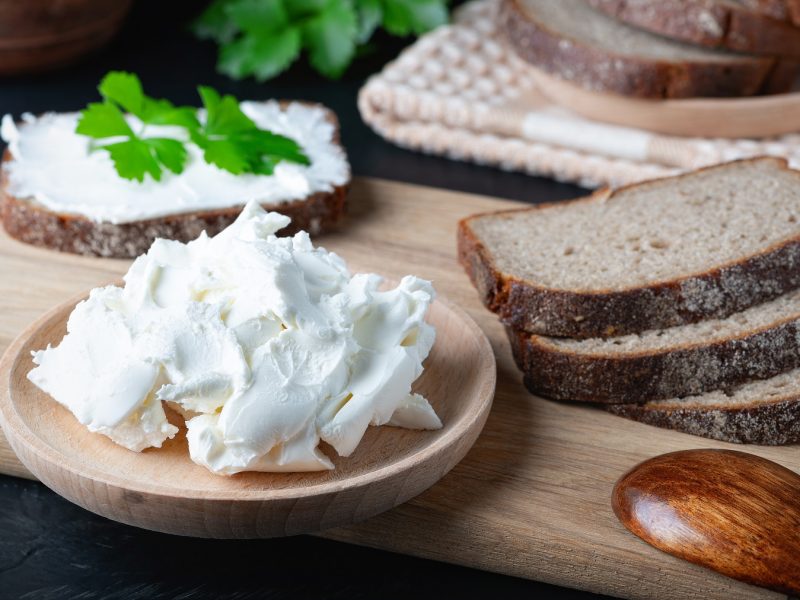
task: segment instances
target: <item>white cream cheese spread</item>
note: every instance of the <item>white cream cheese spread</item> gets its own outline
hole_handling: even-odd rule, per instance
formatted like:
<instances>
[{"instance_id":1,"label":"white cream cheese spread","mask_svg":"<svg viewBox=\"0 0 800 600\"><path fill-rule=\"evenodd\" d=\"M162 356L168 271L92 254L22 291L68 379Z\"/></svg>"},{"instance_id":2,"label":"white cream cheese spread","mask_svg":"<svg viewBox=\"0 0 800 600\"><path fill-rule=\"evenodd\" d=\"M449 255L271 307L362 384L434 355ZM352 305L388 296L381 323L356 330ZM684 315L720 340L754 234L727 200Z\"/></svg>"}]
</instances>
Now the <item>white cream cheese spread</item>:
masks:
<instances>
[{"instance_id":1,"label":"white cream cheese spread","mask_svg":"<svg viewBox=\"0 0 800 600\"><path fill-rule=\"evenodd\" d=\"M74 133L80 113L48 113L38 117L26 113L19 128L9 114L3 117L0 134L8 144L12 159L4 165L8 181L8 191L18 198L32 198L44 207L55 212L84 216L96 222L124 223L189 212L239 206L251 200L277 204L300 199L317 192L330 192L336 186L345 184L350 179L350 170L344 151L335 140L335 126L326 119L326 112L322 107L292 102L284 109L275 101L241 103L242 111L260 127L289 137L298 142L311 161L307 166L283 161L277 165L272 175L235 175L204 161L200 149L192 144L188 144L189 160L181 175L165 172L160 183L147 176L142 183L121 178L115 170L108 152L101 150L90 152L90 138ZM163 135L184 140L188 134L178 127L147 126L143 135L148 138ZM132 126L137 132L142 126L135 117L127 116ZM205 118L204 110L197 113L201 120Z\"/></svg>"},{"instance_id":2,"label":"white cream cheese spread","mask_svg":"<svg viewBox=\"0 0 800 600\"><path fill-rule=\"evenodd\" d=\"M350 275L341 257L313 246L305 231L289 238L273 235L289 223L288 217L264 211L252 201L231 226L212 239L204 234L188 244L160 239L129 268L124 287L110 286L95 289L71 313L66 334L60 344L32 354L36 367L27 375L33 383L71 411L81 423L134 451L159 446L179 430L166 419L164 402L185 418L191 460L220 475L245 471L313 471L333 468L332 462L317 446L324 440L341 456L351 455L369 425L390 425L418 429L436 429L442 425L428 401L410 391L434 342L435 330L423 320L435 294L430 283L412 276L404 277L395 289L380 290L381 277L371 274Z\"/></svg>"}]
</instances>

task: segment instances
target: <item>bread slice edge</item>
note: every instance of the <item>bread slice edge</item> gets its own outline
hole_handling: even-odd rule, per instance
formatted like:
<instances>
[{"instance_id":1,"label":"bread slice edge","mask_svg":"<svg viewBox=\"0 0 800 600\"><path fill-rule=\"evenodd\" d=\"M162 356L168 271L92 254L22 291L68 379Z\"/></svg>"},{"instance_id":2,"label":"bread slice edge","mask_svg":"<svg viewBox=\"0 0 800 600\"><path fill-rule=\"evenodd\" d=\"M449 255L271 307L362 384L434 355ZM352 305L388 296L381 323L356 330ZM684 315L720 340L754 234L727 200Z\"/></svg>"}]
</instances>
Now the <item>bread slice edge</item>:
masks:
<instances>
[{"instance_id":1,"label":"bread slice edge","mask_svg":"<svg viewBox=\"0 0 800 600\"><path fill-rule=\"evenodd\" d=\"M637 352L584 354L555 346L542 337L506 328L516 364L525 376L526 385L532 393L552 399L612 404L641 403L647 401L695 395L757 379L767 379L784 372L800 367L800 315L795 315L739 335L707 343L699 342Z\"/></svg>"},{"instance_id":2,"label":"bread slice edge","mask_svg":"<svg viewBox=\"0 0 800 600\"><path fill-rule=\"evenodd\" d=\"M647 3L631 3L620 0L588 0L593 7L627 24L679 41L711 48L721 48L736 52L800 59L800 29L787 20L780 20L745 5L723 2L712 3L707 0L657 0Z\"/></svg>"},{"instance_id":3,"label":"bread slice edge","mask_svg":"<svg viewBox=\"0 0 800 600\"><path fill-rule=\"evenodd\" d=\"M607 201L622 191L675 179L668 177L625 186L612 192L605 188L588 196L567 201L472 215L459 221L457 236L458 258L477 290L484 305L498 315L505 324L522 331L557 337L587 338L616 336L687 324L710 318L722 318L800 287L800 271L794 266L800 263L800 235L766 247L758 253L712 267L707 270L635 287L590 291L555 289L502 272L496 267L490 251L471 228L471 223L478 219L541 210L564 209L575 203ZM698 170L718 169L749 161L772 161L779 168L794 172L783 158L762 157L725 163ZM722 282L736 282L739 294L730 294ZM712 294L721 300L712 307L702 298ZM689 173L675 177L687 177Z\"/></svg>"},{"instance_id":4,"label":"bread slice edge","mask_svg":"<svg viewBox=\"0 0 800 600\"><path fill-rule=\"evenodd\" d=\"M653 406L623 405L612 405L605 407L610 413L653 426L674 430L693 435L731 443L774 446L800 443L800 397L773 402L755 403L749 406L724 408L722 407L704 408L688 405L684 408L659 409Z\"/></svg>"},{"instance_id":5,"label":"bread slice edge","mask_svg":"<svg viewBox=\"0 0 800 600\"><path fill-rule=\"evenodd\" d=\"M787 61L765 56L734 55L742 59L738 62L667 61L608 52L564 36L529 18L518 0L502 0L497 15L498 27L511 47L520 58L552 74L594 91L648 99L673 99L699 97L733 97L752 96L764 93L783 93L791 90L798 72L798 67L793 60Z\"/></svg>"}]
</instances>

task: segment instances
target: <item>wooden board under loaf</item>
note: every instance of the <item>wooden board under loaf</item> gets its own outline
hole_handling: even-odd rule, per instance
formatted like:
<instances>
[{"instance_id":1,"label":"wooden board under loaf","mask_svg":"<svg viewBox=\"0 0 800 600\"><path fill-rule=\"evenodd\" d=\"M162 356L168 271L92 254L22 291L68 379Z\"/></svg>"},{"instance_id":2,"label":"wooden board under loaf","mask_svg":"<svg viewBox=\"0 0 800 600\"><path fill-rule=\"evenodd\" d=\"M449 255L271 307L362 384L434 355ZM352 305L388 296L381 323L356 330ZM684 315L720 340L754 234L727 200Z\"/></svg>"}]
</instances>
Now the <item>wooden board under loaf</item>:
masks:
<instances>
[{"instance_id":1,"label":"wooden board under loaf","mask_svg":"<svg viewBox=\"0 0 800 600\"><path fill-rule=\"evenodd\" d=\"M589 407L560 404L533 397L523 387L502 328L496 317L484 308L456 259L455 237L457 220L473 213L517 206L511 202L377 180L357 180L350 195L352 211L338 233L316 238L318 243L341 254L354 269L372 270L396 277L409 273L433 279L436 288L466 310L488 334L498 358L498 383L496 400L484 432L465 460L430 490L398 508L353 527L324 532L330 538L627 598L744 600L754 598L786 598L729 579L664 554L631 535L615 518L609 504L614 481L634 465L657 454L681 449L734 446L634 423ZM88 288L114 280L127 269L130 261L93 259L37 249L0 235L0 349L5 349L16 334L47 309ZM800 472L800 447L777 448L749 447L748 451L768 458ZM0 445L0 471L26 475L3 441Z\"/></svg>"}]
</instances>

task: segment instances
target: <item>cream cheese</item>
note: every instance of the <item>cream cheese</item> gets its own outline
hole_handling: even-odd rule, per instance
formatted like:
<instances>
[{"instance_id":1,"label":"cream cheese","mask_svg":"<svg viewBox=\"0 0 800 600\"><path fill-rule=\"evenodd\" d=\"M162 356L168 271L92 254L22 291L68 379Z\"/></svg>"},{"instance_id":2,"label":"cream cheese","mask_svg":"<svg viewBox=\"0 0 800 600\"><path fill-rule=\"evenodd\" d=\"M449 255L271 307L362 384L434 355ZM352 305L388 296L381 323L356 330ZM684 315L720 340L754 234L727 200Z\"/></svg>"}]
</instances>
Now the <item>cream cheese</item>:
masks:
<instances>
[{"instance_id":1,"label":"cream cheese","mask_svg":"<svg viewBox=\"0 0 800 600\"><path fill-rule=\"evenodd\" d=\"M253 200L263 203L282 203L303 198L317 192L330 192L336 186L345 184L350 179L350 169L344 151L335 140L335 127L326 118L326 111L320 107L292 102L284 109L275 101L263 102L241 102L241 109L260 127L290 137L299 143L311 161L309 166L281 161L270 176L248 174L234 175L204 161L200 148L188 143L189 160L185 169L179 176L166 171L159 183L147 176L143 182L125 180L117 175L107 151L90 152L90 138L74 133L80 113L48 113L38 117L26 113L19 128L9 114L5 115L0 126L0 135L7 142L13 160L5 164L9 192L19 198L32 198L51 211L84 216L96 222L123 223L161 217L173 214L238 206ZM175 127L147 126L143 136L185 138L186 132ZM129 121L137 132L142 124L130 115ZM200 119L205 119L205 111L198 111Z\"/></svg>"},{"instance_id":2,"label":"cream cheese","mask_svg":"<svg viewBox=\"0 0 800 600\"><path fill-rule=\"evenodd\" d=\"M428 401L410 391L434 342L435 330L423 320L435 294L430 283L412 276L404 277L396 288L381 291L381 277L371 274L350 275L341 257L313 246L305 231L289 238L273 235L289 223L288 217L266 212L252 201L230 227L211 239L204 234L188 244L158 239L146 254L136 259L125 277L125 287L109 286L92 290L88 299L78 304L68 320L68 332L58 346L32 353L36 367L27 375L33 383L71 411L81 423L134 451L159 446L179 430L166 419L164 402L185 418L190 459L216 473L231 474L243 471L311 471L334 468L331 461L318 447L324 440L342 457L352 454L370 424L434 430L442 425Z\"/></svg>"}]
</instances>

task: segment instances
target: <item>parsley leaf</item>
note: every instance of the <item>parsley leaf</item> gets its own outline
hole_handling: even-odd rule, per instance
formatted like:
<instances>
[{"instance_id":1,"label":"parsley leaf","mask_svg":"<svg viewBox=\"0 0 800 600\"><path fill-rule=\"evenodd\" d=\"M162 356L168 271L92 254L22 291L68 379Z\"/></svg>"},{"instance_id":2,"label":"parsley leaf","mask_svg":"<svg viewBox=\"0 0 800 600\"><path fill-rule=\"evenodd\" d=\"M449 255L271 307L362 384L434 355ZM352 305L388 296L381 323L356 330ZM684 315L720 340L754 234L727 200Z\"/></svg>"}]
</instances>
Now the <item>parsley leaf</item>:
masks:
<instances>
[{"instance_id":1,"label":"parsley leaf","mask_svg":"<svg viewBox=\"0 0 800 600\"><path fill-rule=\"evenodd\" d=\"M405 36L413 33L418 35L447 22L448 17L446 5L439 0L383 0L383 25L388 32L400 36Z\"/></svg>"},{"instance_id":2,"label":"parsley leaf","mask_svg":"<svg viewBox=\"0 0 800 600\"><path fill-rule=\"evenodd\" d=\"M236 98L229 95L221 96L211 88L202 86L198 89L207 113L206 123L200 128L192 132L192 139L204 152L204 160L234 174L251 173L268 175L273 173L275 165L282 160L308 165L310 161L296 142L284 136L260 129L252 120L243 113Z\"/></svg>"},{"instance_id":3,"label":"parsley leaf","mask_svg":"<svg viewBox=\"0 0 800 600\"><path fill-rule=\"evenodd\" d=\"M305 23L304 30L304 40L309 52L309 62L322 74L330 78L337 78L341 76L351 61L355 52L358 30L357 15L353 7L343 0L329 0L326 6L316 15Z\"/></svg>"},{"instance_id":4,"label":"parsley leaf","mask_svg":"<svg viewBox=\"0 0 800 600\"><path fill-rule=\"evenodd\" d=\"M139 78L134 74L116 71L112 71L105 76L98 87L99 91L104 98L139 118L143 123L158 125L175 125L189 128L199 126L195 109L191 107L176 107L166 99L154 99L145 95Z\"/></svg>"},{"instance_id":5,"label":"parsley leaf","mask_svg":"<svg viewBox=\"0 0 800 600\"><path fill-rule=\"evenodd\" d=\"M232 41L239 31L237 24L232 20L228 18L226 12L231 0L213 0L203 13L191 24L191 29L198 39L210 39L214 40L218 43L226 43Z\"/></svg>"},{"instance_id":6,"label":"parsley leaf","mask_svg":"<svg viewBox=\"0 0 800 600\"><path fill-rule=\"evenodd\" d=\"M177 140L166 138L147 138L142 140L149 146L159 163L171 171L176 174L180 174L183 170L188 158L188 153L183 143Z\"/></svg>"},{"instance_id":7,"label":"parsley leaf","mask_svg":"<svg viewBox=\"0 0 800 600\"><path fill-rule=\"evenodd\" d=\"M358 23L359 21L357 41L361 44L365 44L370 39L377 28L381 25L383 17L383 10L381 0L359 0L356 4L358 15Z\"/></svg>"},{"instance_id":8,"label":"parsley leaf","mask_svg":"<svg viewBox=\"0 0 800 600\"><path fill-rule=\"evenodd\" d=\"M167 138L140 138L133 135L129 140L98 146L108 151L118 173L123 178L143 182L145 174L149 174L155 181L160 181L162 176L162 165L175 173L182 173L187 157L187 151L181 142Z\"/></svg>"},{"instance_id":9,"label":"parsley leaf","mask_svg":"<svg viewBox=\"0 0 800 600\"><path fill-rule=\"evenodd\" d=\"M134 135L123 114L116 105L108 103L92 103L82 112L76 128L77 133L95 138L104 138L120 136L130 136Z\"/></svg>"},{"instance_id":10,"label":"parsley leaf","mask_svg":"<svg viewBox=\"0 0 800 600\"><path fill-rule=\"evenodd\" d=\"M144 112L145 96L140 82L137 76L130 73L117 71L112 71L107 74L98 86L98 90L105 99L113 102L129 112L138 116Z\"/></svg>"},{"instance_id":11,"label":"parsley leaf","mask_svg":"<svg viewBox=\"0 0 800 600\"><path fill-rule=\"evenodd\" d=\"M205 132L211 135L245 131L256 128L252 120L243 113L236 99L231 95L222 96L215 90L207 86L201 86L197 89L207 113L206 122L204 128Z\"/></svg>"},{"instance_id":12,"label":"parsley leaf","mask_svg":"<svg viewBox=\"0 0 800 600\"><path fill-rule=\"evenodd\" d=\"M281 0L244 0L228 5L227 14L245 34L221 48L217 68L223 73L235 78L241 78L252 74L259 82L271 78L283 71L298 57L301 47L300 29L289 25L288 16Z\"/></svg>"},{"instance_id":13,"label":"parsley leaf","mask_svg":"<svg viewBox=\"0 0 800 600\"><path fill-rule=\"evenodd\" d=\"M203 151L203 158L209 163L236 174L249 173L270 175L281 160L307 165L311 162L296 142L284 136L260 129L241 109L238 101L231 95L222 96L210 87L198 87L208 117L201 125L195 108L174 106L170 101L146 97L137 75L121 72L111 72L103 80L98 88L105 101L91 104L82 111L75 132L93 138L92 150L107 150L119 175L126 179L142 182L147 175L160 182L165 169L177 174L182 173L189 158L187 147L190 140ZM176 134L180 139L164 136L173 133L173 129L162 130L165 134L149 137L144 134L149 125L168 125L181 128ZM141 122L141 128L136 132L124 115L127 111ZM258 1L248 0L250 9L259 10ZM248 19L242 12L239 18Z\"/></svg>"},{"instance_id":14,"label":"parsley leaf","mask_svg":"<svg viewBox=\"0 0 800 600\"><path fill-rule=\"evenodd\" d=\"M255 36L246 36L223 47L220 51L218 66L219 71L235 79L240 79L249 75L253 75L257 81L264 81L278 75L289 67L298 58L301 47L301 39L300 32L296 29L291 28L270 36L259 37Z\"/></svg>"},{"instance_id":15,"label":"parsley leaf","mask_svg":"<svg viewBox=\"0 0 800 600\"><path fill-rule=\"evenodd\" d=\"M320 12L325 6L328 0L282 0L290 20L295 21L312 16Z\"/></svg>"},{"instance_id":16,"label":"parsley leaf","mask_svg":"<svg viewBox=\"0 0 800 600\"><path fill-rule=\"evenodd\" d=\"M329 78L339 78L380 25L394 35L420 34L447 21L447 0L214 0L193 24L194 34L203 39L214 39L220 46L217 70L237 79L253 76L260 81L272 78L285 70L306 50L310 64L319 72Z\"/></svg>"},{"instance_id":17,"label":"parsley leaf","mask_svg":"<svg viewBox=\"0 0 800 600\"><path fill-rule=\"evenodd\" d=\"M127 141L108 144L101 147L109 152L110 156L119 175L125 179L143 181L146 173L156 180L160 182L162 171L161 167L151 151L150 147L141 139L133 137Z\"/></svg>"},{"instance_id":18,"label":"parsley leaf","mask_svg":"<svg viewBox=\"0 0 800 600\"><path fill-rule=\"evenodd\" d=\"M136 133L125 118L123 110L135 116L145 125L173 125L191 129L199 127L195 109L188 107L176 107L167 100L156 100L145 95L138 77L132 74L123 72L109 72L97 87L105 101L101 103L92 103L82 112L75 132L99 141L92 148L107 150L119 175L126 179L142 181L148 173L155 181L160 181L164 167L175 173L182 172L189 157L182 141L163 137L146 138L142 131Z\"/></svg>"},{"instance_id":19,"label":"parsley leaf","mask_svg":"<svg viewBox=\"0 0 800 600\"><path fill-rule=\"evenodd\" d=\"M226 14L242 31L271 33L283 29L288 25L289 19L283 0L239 0L230 3L226 8Z\"/></svg>"}]
</instances>

